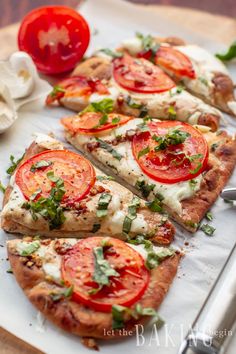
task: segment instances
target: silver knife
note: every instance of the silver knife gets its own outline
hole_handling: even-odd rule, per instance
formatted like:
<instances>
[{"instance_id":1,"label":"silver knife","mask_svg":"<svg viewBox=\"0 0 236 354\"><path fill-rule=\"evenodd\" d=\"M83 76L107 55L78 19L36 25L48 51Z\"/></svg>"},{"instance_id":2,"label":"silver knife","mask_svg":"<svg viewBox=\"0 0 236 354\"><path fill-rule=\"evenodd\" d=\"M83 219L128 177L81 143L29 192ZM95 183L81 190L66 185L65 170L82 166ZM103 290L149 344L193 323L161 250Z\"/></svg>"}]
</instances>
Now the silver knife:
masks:
<instances>
[{"instance_id":1,"label":"silver knife","mask_svg":"<svg viewBox=\"0 0 236 354\"><path fill-rule=\"evenodd\" d=\"M228 200L236 200L236 188L234 187L230 187L232 188L226 188L222 190L221 195L220 193L221 198Z\"/></svg>"}]
</instances>

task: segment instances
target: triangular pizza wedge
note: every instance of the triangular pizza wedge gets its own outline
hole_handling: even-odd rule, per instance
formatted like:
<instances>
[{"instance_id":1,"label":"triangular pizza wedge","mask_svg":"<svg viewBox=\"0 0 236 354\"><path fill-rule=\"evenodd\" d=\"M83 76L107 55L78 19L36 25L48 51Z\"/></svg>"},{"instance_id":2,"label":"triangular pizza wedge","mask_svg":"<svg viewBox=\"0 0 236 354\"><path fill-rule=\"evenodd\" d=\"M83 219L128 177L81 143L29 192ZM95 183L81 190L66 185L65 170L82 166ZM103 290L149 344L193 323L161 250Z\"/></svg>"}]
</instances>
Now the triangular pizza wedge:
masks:
<instances>
[{"instance_id":1,"label":"triangular pizza wedge","mask_svg":"<svg viewBox=\"0 0 236 354\"><path fill-rule=\"evenodd\" d=\"M31 303L49 320L67 332L83 337L82 342L91 348L98 349L95 339L101 339L110 340L135 335L137 325L143 325L154 316L159 326L161 321L156 312L163 300L176 274L181 255L178 251L164 247L153 247L151 242L140 238L133 244L109 237L85 237L81 240L75 239L43 239L27 237L8 241L7 246L10 265L18 283Z\"/></svg>"},{"instance_id":2,"label":"triangular pizza wedge","mask_svg":"<svg viewBox=\"0 0 236 354\"><path fill-rule=\"evenodd\" d=\"M191 44L186 44L182 39L169 37L165 38L155 38L149 35L145 36L141 34L137 34L134 38L123 41L122 47L132 55L149 59L165 71L169 76L173 78L176 83L181 83L187 90L207 103L214 106L227 113L236 116L236 102L234 92L234 84L226 67L218 58L205 49L197 45Z\"/></svg>"},{"instance_id":3,"label":"triangular pizza wedge","mask_svg":"<svg viewBox=\"0 0 236 354\"><path fill-rule=\"evenodd\" d=\"M165 215L151 210L144 201L116 182L110 177L105 175L98 170L84 157L71 151L64 149L62 143L47 135L39 134L27 150L23 159L11 177L9 185L5 193L1 221L2 228L8 232L30 235L38 235L52 237L83 237L83 235L96 235L101 236L108 235L119 238L134 237L138 234L142 234L159 243L169 244L173 238L174 228Z\"/></svg>"},{"instance_id":4,"label":"triangular pizza wedge","mask_svg":"<svg viewBox=\"0 0 236 354\"><path fill-rule=\"evenodd\" d=\"M104 122L104 113L91 111L89 106L86 112L80 115L63 118L62 123L65 129L66 138L72 145L96 159L107 172L111 171L116 174L131 188L135 188L144 198L148 199L153 207L160 210L165 209L169 215L188 230L193 232L197 230L201 220L220 194L235 166L236 158L236 140L223 131L211 132L209 128L201 125L192 126L186 123L177 121L162 121L129 117L116 113L107 114L107 118Z\"/></svg>"},{"instance_id":5,"label":"triangular pizza wedge","mask_svg":"<svg viewBox=\"0 0 236 354\"><path fill-rule=\"evenodd\" d=\"M206 104L200 99L191 95L180 86L176 86L173 80L154 64L143 58L134 58L126 53L115 52L117 57L114 58L99 51L96 57L89 58L77 66L71 77L62 81L57 84L47 98L47 104L51 105L57 103L74 110L78 112L84 109L88 104L97 102L105 98L109 98L113 100L116 111L124 114L128 114L138 117L143 117L149 115L155 118L166 120L178 120L187 122L191 124L196 124L207 125L214 131L218 129L222 115L217 109Z\"/></svg>"}]
</instances>

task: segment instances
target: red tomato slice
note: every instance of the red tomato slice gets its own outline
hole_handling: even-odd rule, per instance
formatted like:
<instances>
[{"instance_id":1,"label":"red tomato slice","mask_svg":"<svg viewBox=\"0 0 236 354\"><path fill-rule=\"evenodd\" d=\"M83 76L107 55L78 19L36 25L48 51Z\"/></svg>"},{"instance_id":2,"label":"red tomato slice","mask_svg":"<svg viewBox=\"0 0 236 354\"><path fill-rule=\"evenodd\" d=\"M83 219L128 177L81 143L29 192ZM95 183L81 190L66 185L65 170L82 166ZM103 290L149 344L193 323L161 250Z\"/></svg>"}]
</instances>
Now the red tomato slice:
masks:
<instances>
[{"instance_id":1,"label":"red tomato slice","mask_svg":"<svg viewBox=\"0 0 236 354\"><path fill-rule=\"evenodd\" d=\"M107 119L106 123L102 124L100 123L102 118L104 117L104 114L97 112L87 112L80 116L78 115L70 117L66 117L61 120L61 122L66 129L75 134L77 133L94 134L107 130L117 128L117 127L126 123L131 119L131 117L116 113L111 113L106 115L108 119Z\"/></svg>"},{"instance_id":2,"label":"red tomato slice","mask_svg":"<svg viewBox=\"0 0 236 354\"><path fill-rule=\"evenodd\" d=\"M90 38L90 33L88 25L84 18L74 10L68 7L62 6L48 6L35 9L25 16L21 24L18 34L18 43L19 49L28 53L32 58L36 65L38 70L47 74L55 74L65 72L74 68L76 64L83 56L88 46Z\"/></svg>"},{"instance_id":3,"label":"red tomato slice","mask_svg":"<svg viewBox=\"0 0 236 354\"><path fill-rule=\"evenodd\" d=\"M119 85L128 90L141 93L158 93L170 90L175 84L170 77L165 74L162 69L159 68L147 60L142 58L134 58L127 54L124 54L124 56L120 58L116 58L114 61L113 74L116 81Z\"/></svg>"},{"instance_id":4,"label":"red tomato slice","mask_svg":"<svg viewBox=\"0 0 236 354\"><path fill-rule=\"evenodd\" d=\"M48 171L53 171L55 176L63 179L66 192L62 200L66 204L72 204L80 200L86 196L95 182L95 171L90 162L80 155L66 150L48 150L34 156L21 165L17 171L15 179L16 183L24 195L27 200L38 190L41 190L37 197L48 197L54 184L47 176ZM41 161L46 161L49 166L36 169L32 173L31 168Z\"/></svg>"},{"instance_id":5,"label":"red tomato slice","mask_svg":"<svg viewBox=\"0 0 236 354\"><path fill-rule=\"evenodd\" d=\"M149 127L150 131L135 135L132 142L132 146L133 154L137 162L144 173L159 182L166 183L175 183L192 179L200 174L206 167L208 160L208 146L206 141L202 134L197 129L186 123L175 121L164 121L162 122L150 122ZM165 137L167 133L170 133L173 129L177 129L180 131L190 134L183 143L175 145L170 145L162 150L154 151L155 147L159 146L160 142L156 142L153 138L154 134L157 137ZM149 148L147 153L143 154L140 154L145 148Z\"/></svg>"},{"instance_id":6,"label":"red tomato slice","mask_svg":"<svg viewBox=\"0 0 236 354\"><path fill-rule=\"evenodd\" d=\"M160 46L156 54L155 61L156 64L161 66L165 71L165 69L169 72L181 78L181 77L185 76L194 79L196 76L193 66L190 60L186 55L174 48L170 46L171 47L164 46Z\"/></svg>"},{"instance_id":7,"label":"red tomato slice","mask_svg":"<svg viewBox=\"0 0 236 354\"><path fill-rule=\"evenodd\" d=\"M102 84L100 80L94 79L89 79L85 77L81 76L72 76L74 77L67 78L61 81L56 85L54 87L51 93L47 96L46 103L47 105L51 105L52 103L56 101L60 102L60 99L64 97L81 97L83 96L88 97L93 93L97 93L101 95L109 94L109 91L106 86Z\"/></svg>"},{"instance_id":8,"label":"red tomato slice","mask_svg":"<svg viewBox=\"0 0 236 354\"><path fill-rule=\"evenodd\" d=\"M143 259L139 253L122 241L114 238L106 238L108 245L103 250L104 257L109 263L119 274L119 276L111 276L109 285L105 285L97 293L93 295L89 293L92 289L96 289L100 286L93 280L93 275L95 271L95 263L94 248L101 246L102 237L92 237L79 241L62 259L62 278L69 286L73 285L74 292L71 298L75 301L86 305L97 311L110 312L113 305L117 305L130 306L139 300L144 293L148 285L150 277L150 272L146 269Z\"/></svg>"}]
</instances>

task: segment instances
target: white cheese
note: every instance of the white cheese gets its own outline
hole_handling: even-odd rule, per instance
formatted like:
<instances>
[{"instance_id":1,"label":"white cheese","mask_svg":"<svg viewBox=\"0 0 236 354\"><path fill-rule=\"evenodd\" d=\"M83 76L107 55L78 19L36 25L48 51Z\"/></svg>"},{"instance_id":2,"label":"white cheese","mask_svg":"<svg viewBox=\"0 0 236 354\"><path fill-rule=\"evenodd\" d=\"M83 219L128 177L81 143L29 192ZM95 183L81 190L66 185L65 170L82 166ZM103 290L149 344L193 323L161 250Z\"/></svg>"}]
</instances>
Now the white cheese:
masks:
<instances>
[{"instance_id":1,"label":"white cheese","mask_svg":"<svg viewBox=\"0 0 236 354\"><path fill-rule=\"evenodd\" d=\"M117 97L119 96L120 92L116 87L110 87L109 90L109 94L106 94L102 95L97 93L93 93L89 98L89 102L99 102L104 99L109 98L115 101L116 101Z\"/></svg>"},{"instance_id":2,"label":"white cheese","mask_svg":"<svg viewBox=\"0 0 236 354\"><path fill-rule=\"evenodd\" d=\"M128 50L131 55L135 55L142 50L142 44L141 40L137 37L132 37L134 38L127 39L125 40L121 43L123 48Z\"/></svg>"},{"instance_id":3,"label":"white cheese","mask_svg":"<svg viewBox=\"0 0 236 354\"><path fill-rule=\"evenodd\" d=\"M34 133L35 140L34 140L36 144L38 144L43 147L50 150L63 150L64 148L62 143L50 136L45 134L39 133Z\"/></svg>"},{"instance_id":4,"label":"white cheese","mask_svg":"<svg viewBox=\"0 0 236 354\"><path fill-rule=\"evenodd\" d=\"M44 262L43 265L43 269L46 275L50 277L55 281L58 281L58 283L61 279L61 259L60 257L56 257L52 260L54 261L46 262Z\"/></svg>"},{"instance_id":5,"label":"white cheese","mask_svg":"<svg viewBox=\"0 0 236 354\"><path fill-rule=\"evenodd\" d=\"M144 244L137 245L131 244L129 244L129 246L139 253L146 261L148 255L148 251L145 248ZM162 252L166 250L166 248L162 247L153 246L153 252L157 254L160 253L164 253Z\"/></svg>"}]
</instances>

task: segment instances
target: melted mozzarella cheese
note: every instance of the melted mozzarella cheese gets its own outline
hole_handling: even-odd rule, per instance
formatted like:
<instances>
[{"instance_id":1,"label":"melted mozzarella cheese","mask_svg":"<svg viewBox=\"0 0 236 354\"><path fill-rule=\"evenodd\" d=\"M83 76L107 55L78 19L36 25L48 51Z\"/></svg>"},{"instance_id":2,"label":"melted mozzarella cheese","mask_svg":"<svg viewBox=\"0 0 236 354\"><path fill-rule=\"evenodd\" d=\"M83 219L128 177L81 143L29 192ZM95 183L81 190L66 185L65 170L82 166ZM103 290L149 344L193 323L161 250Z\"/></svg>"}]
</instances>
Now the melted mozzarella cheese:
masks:
<instances>
[{"instance_id":1,"label":"melted mozzarella cheese","mask_svg":"<svg viewBox=\"0 0 236 354\"><path fill-rule=\"evenodd\" d=\"M148 252L145 248L144 244L136 245L130 243L129 246L139 253L143 258L145 260L147 259L148 253ZM161 247L153 246L153 252L157 254L157 255L162 253L166 251L166 250L170 250L169 248Z\"/></svg>"},{"instance_id":2,"label":"melted mozzarella cheese","mask_svg":"<svg viewBox=\"0 0 236 354\"><path fill-rule=\"evenodd\" d=\"M128 50L131 55L135 55L141 51L142 49L142 41L137 37L132 37L134 38L127 39L122 42L122 47L127 50Z\"/></svg>"},{"instance_id":3,"label":"melted mozzarella cheese","mask_svg":"<svg viewBox=\"0 0 236 354\"><path fill-rule=\"evenodd\" d=\"M120 92L116 87L111 87L110 86L109 91L111 93L103 95L97 93L93 93L90 97L89 100L90 104L92 102L99 102L104 99L109 98L115 101L116 101L117 97L119 96Z\"/></svg>"}]
</instances>

